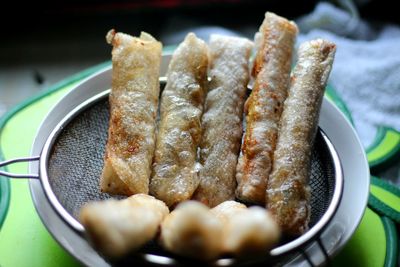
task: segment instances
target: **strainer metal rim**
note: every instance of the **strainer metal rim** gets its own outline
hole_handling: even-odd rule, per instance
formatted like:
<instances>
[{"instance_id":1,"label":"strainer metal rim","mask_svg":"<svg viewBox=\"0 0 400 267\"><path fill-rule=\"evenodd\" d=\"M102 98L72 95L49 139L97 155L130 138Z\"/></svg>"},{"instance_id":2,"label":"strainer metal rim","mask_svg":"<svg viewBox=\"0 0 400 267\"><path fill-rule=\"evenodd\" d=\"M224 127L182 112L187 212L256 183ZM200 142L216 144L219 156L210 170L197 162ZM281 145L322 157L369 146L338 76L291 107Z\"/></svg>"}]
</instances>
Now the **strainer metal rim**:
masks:
<instances>
[{"instance_id":1,"label":"strainer metal rim","mask_svg":"<svg viewBox=\"0 0 400 267\"><path fill-rule=\"evenodd\" d=\"M320 124L334 144L343 163L343 174L346 185L343 192L343 200L339 205L338 211L330 222L328 228L321 233L321 241L326 242L326 247L330 256L335 255L351 237L359 223L365 209L368 195L369 173L365 154L353 127L333 104L324 99L322 106ZM42 185L38 180L30 180L29 184L34 204L44 224L59 243L80 261L86 265L103 266L109 266L88 244L83 237L71 229L53 210L45 195ZM40 154L49 133L65 114L83 100L109 87L111 83L111 67L107 66L80 83L65 96L49 113L39 128L32 149L31 156ZM302 251L312 256L314 264L319 265L327 260L321 255L321 251L315 249L315 241ZM29 167L30 173L38 173L39 167L38 162L30 162ZM306 260L300 257L295 263L298 264ZM354 193L358 195L357 199L353 199ZM340 226L338 232L336 226ZM335 238L335 242L330 241Z\"/></svg>"},{"instance_id":2,"label":"strainer metal rim","mask_svg":"<svg viewBox=\"0 0 400 267\"><path fill-rule=\"evenodd\" d=\"M47 139L42 151L40 159L40 171L41 181L46 195L58 215L71 227L80 234L84 234L84 228L62 205L58 200L51 187L48 175L48 166L52 148L59 135L68 124L71 121L82 112L88 108L109 95L110 90L108 89L84 101L75 108L64 117L53 130ZM310 228L307 232L293 240L283 245L276 247L270 251L270 256L280 256L294 251L306 245L315 239L320 232L325 228L335 213L340 202L343 188L343 175L339 158L333 145L329 139L323 131L319 129L326 144L332 158L335 176L335 184L332 198L327 209L317 223ZM159 81L166 81L163 76Z\"/></svg>"},{"instance_id":3,"label":"strainer metal rim","mask_svg":"<svg viewBox=\"0 0 400 267\"><path fill-rule=\"evenodd\" d=\"M315 237L325 229L336 212L342 198L343 188L344 183L343 176L342 166L338 155L336 150L334 146L323 130L319 128L321 134L331 154L335 175L335 186L334 186L332 198L326 211L325 212L315 225L311 227L308 231L292 241L286 244L273 249L269 252L272 256L276 256L288 253L293 250L297 249L306 245L311 241L313 241Z\"/></svg>"},{"instance_id":4,"label":"strainer metal rim","mask_svg":"<svg viewBox=\"0 0 400 267\"><path fill-rule=\"evenodd\" d=\"M88 108L99 100L106 96L110 93L110 88L88 99L80 104L65 116L53 130L50 134L45 143L40 157L40 179L43 186L44 191L52 206L61 218L70 226L76 231L82 234L84 233L84 228L80 222L73 217L62 205L59 201L57 197L51 187L48 175L48 167L49 159L53 146L57 139L59 135L68 124L72 120L83 111Z\"/></svg>"}]
</instances>

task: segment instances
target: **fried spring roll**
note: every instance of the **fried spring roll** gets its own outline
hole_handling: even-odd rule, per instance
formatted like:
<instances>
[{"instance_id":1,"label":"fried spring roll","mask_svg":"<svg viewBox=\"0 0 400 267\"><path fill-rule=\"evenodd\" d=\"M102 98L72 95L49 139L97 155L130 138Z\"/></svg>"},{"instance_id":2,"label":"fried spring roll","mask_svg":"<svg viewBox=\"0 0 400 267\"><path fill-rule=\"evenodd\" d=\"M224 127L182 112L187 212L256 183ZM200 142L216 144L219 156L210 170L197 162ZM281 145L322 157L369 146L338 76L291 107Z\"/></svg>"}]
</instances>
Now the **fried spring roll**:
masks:
<instances>
[{"instance_id":1,"label":"fried spring roll","mask_svg":"<svg viewBox=\"0 0 400 267\"><path fill-rule=\"evenodd\" d=\"M298 235L303 233L307 230L310 216L310 208L309 204L310 196L308 181L310 176L310 160L313 143L317 129L320 109L326 83L334 60L335 48L334 43L319 39L304 43L300 47L298 53L298 62L292 73L289 94L285 102L280 124L280 132L274 157L274 166L268 184L266 195L267 206L285 233L289 235Z\"/></svg>"},{"instance_id":2,"label":"fried spring roll","mask_svg":"<svg viewBox=\"0 0 400 267\"><path fill-rule=\"evenodd\" d=\"M116 200L112 199L103 201L89 203L82 207L80 214L80 220L84 227L89 240L90 240L95 248L108 257L113 258L119 258L139 248L150 240L154 238L163 219L169 212L168 208L162 201L158 200L151 196L143 194L137 194L123 200Z\"/></svg>"},{"instance_id":3,"label":"fried spring roll","mask_svg":"<svg viewBox=\"0 0 400 267\"><path fill-rule=\"evenodd\" d=\"M246 93L249 76L248 66L252 43L248 40L244 38L222 36L220 35L211 35L209 47L210 53L210 64L209 77L211 77L211 81L208 86L208 93L205 102L205 109L202 119L202 138L200 146L200 162L203 166L199 171L200 183L193 198L200 201L209 206L213 207L226 200L233 199L235 195L236 181L235 177L237 160L240 147L242 132L242 119L244 99Z\"/></svg>"},{"instance_id":4,"label":"fried spring roll","mask_svg":"<svg viewBox=\"0 0 400 267\"><path fill-rule=\"evenodd\" d=\"M238 202L232 201L226 201L211 209L211 212L223 222L223 234L222 238L223 242L223 252L239 256L248 256L259 253L264 253L270 249L279 241L280 233L279 227L269 212L263 208L255 206L248 208L244 205Z\"/></svg>"},{"instance_id":5,"label":"fried spring roll","mask_svg":"<svg viewBox=\"0 0 400 267\"><path fill-rule=\"evenodd\" d=\"M275 148L278 131L278 125L282 110L283 104L287 94L293 46L298 31L297 27L294 23L287 20L272 13L267 12L264 21L260 27L261 39L260 48L257 53L253 69L253 74L256 78L252 92L245 104L246 124L246 130L237 167L237 172L236 177L238 184L236 192L236 196L243 201L265 205L265 191L269 175L272 168L272 160L273 152Z\"/></svg>"},{"instance_id":6,"label":"fried spring roll","mask_svg":"<svg viewBox=\"0 0 400 267\"><path fill-rule=\"evenodd\" d=\"M189 33L175 51L170 62L167 75L167 84L162 94L161 103L161 120L159 126L153 168L153 172L150 184L150 193L165 202L168 206L172 206L182 201L190 198L197 187L199 182L198 175L199 166L196 161L197 149L201 139L201 121L205 91L204 87L207 79L208 51L206 44L192 33Z\"/></svg>"},{"instance_id":7,"label":"fried spring roll","mask_svg":"<svg viewBox=\"0 0 400 267\"><path fill-rule=\"evenodd\" d=\"M189 200L178 205L174 211L167 215L161 225L161 243L164 248L179 255L202 260L209 260L217 258L222 251L222 224L220 220L210 212L209 208L199 202Z\"/></svg>"},{"instance_id":8,"label":"fried spring roll","mask_svg":"<svg viewBox=\"0 0 400 267\"><path fill-rule=\"evenodd\" d=\"M117 194L130 195L138 193L148 193L151 166L155 145L155 121L157 112L159 93L159 73L162 45L147 33L141 33L140 39L112 30L107 35L107 41L113 45L112 56L112 89L110 95L110 118L108 136L100 185L102 192Z\"/></svg>"}]
</instances>

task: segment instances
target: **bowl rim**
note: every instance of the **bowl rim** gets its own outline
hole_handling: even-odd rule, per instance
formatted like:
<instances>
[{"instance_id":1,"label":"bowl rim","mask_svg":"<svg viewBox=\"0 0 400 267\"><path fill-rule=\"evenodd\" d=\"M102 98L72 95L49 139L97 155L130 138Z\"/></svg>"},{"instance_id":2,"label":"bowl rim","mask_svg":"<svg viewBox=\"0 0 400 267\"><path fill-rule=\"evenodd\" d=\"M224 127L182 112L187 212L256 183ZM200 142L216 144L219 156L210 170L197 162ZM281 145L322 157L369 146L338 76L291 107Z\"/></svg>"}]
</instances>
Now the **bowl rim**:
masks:
<instances>
[{"instance_id":1,"label":"bowl rim","mask_svg":"<svg viewBox=\"0 0 400 267\"><path fill-rule=\"evenodd\" d=\"M84 101L66 115L56 126L51 132L44 145L42 151L40 158L40 178L46 196L55 212L74 230L84 236L85 230L81 223L68 212L60 202L51 187L48 174L49 161L52 149L58 137L73 119L90 107L103 100L109 96L110 90L108 89L95 95ZM340 203L343 189L343 174L340 160L334 146L322 129L318 128L318 134L320 134L323 141L326 145L333 163L335 178L333 193L329 204L326 210L318 221L305 233L285 243L274 248L270 252L271 256L276 257L291 253L305 246L316 239L326 226L327 226L337 210ZM160 77L160 81L165 79Z\"/></svg>"},{"instance_id":2,"label":"bowl rim","mask_svg":"<svg viewBox=\"0 0 400 267\"><path fill-rule=\"evenodd\" d=\"M35 206L42 220L50 232L61 245L81 262L87 265L109 266L88 244L82 236L74 231L65 224L52 209L44 193L39 181L31 180L29 181L32 196ZM36 155L41 153L41 149L48 136L49 130L53 129L65 115L77 105L80 98L81 102L109 88L111 83L111 66L108 66L82 81L64 97L60 101L49 113L39 129L34 142L31 155ZM365 209L367 200L367 193L363 192L357 207L353 221L347 222L348 229L344 231L338 243L328 252L333 255L346 243L354 232L360 221ZM354 149L358 150L362 149L361 144L353 128L336 107L331 103L324 99L323 106L331 112L330 116L339 124L346 129L347 133L351 135ZM369 183L369 169L363 170L366 166L368 169L365 153L362 153L358 164L361 169L360 176L368 185ZM30 173L37 173L39 166L37 162L32 162L30 165ZM328 137L336 147L336 144L329 131L325 131ZM344 194L349 190L346 186L347 183L345 178ZM168 54L163 56L163 61L168 60ZM342 200L338 209L344 206ZM332 218L338 217L338 213L344 212L337 212ZM345 167L343 177L346 178L346 169ZM346 204L348 210L351 203ZM321 261L320 256L316 262ZM337 133L333 136L337 139ZM94 93L92 88L96 88ZM328 127L326 122L324 127ZM363 186L361 190L366 190ZM365 177L368 172L368 178ZM85 255L81 252L84 251Z\"/></svg>"}]
</instances>

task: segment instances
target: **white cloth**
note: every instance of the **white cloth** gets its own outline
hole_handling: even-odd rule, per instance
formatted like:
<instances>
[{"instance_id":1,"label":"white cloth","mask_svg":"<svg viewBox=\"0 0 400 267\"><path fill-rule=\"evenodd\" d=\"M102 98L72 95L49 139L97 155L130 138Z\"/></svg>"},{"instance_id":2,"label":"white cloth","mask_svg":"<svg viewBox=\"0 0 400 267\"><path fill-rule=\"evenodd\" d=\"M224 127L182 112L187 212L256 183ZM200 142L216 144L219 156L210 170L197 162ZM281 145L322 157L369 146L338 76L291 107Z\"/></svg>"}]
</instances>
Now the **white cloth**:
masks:
<instances>
[{"instance_id":1,"label":"white cloth","mask_svg":"<svg viewBox=\"0 0 400 267\"><path fill-rule=\"evenodd\" d=\"M375 136L378 126L388 126L400 131L400 27L393 25L381 25L363 21L359 18L357 10L351 0L337 0L343 7L339 8L325 2L320 2L311 13L296 20L300 30L297 45L307 40L318 38L325 38L337 44L337 51L329 82L343 100L351 112L355 127L364 147L369 147ZM211 33L216 33L230 35L243 35L252 38L257 30L254 26L240 31L233 31L218 27L204 27L179 20L173 20L167 32L163 36L163 42L172 43L179 43L187 32L193 31L206 41ZM399 162L378 175L400 186L400 158ZM186 25L186 27L179 27L179 25Z\"/></svg>"},{"instance_id":2,"label":"white cloth","mask_svg":"<svg viewBox=\"0 0 400 267\"><path fill-rule=\"evenodd\" d=\"M380 125L393 127L400 132L400 28L393 25L380 26L376 29L371 25L356 18L350 14L328 3L319 3L312 13L296 20L302 33L299 37L299 43L307 40L321 37L333 41L337 46L336 58L330 77L330 82L349 108L354 120L355 126L361 140L365 146L371 143L375 135L375 129Z\"/></svg>"},{"instance_id":3,"label":"white cloth","mask_svg":"<svg viewBox=\"0 0 400 267\"><path fill-rule=\"evenodd\" d=\"M400 131L400 28L392 25L381 26L377 25L372 25L359 19L355 8L350 0L340 0L343 10L325 2L320 2L313 12L296 20L301 31L296 44L319 37L328 39L337 44L337 52L329 83L333 86L348 107L353 117L356 129L361 140L365 147L369 145L375 136L377 127L381 125L392 127ZM243 31L238 32L215 26L200 26L193 22L176 20L171 21L162 37L163 43L180 43L188 31L192 31L206 41L211 33L216 33L230 35L245 35L252 38L257 28L248 28Z\"/></svg>"}]
</instances>

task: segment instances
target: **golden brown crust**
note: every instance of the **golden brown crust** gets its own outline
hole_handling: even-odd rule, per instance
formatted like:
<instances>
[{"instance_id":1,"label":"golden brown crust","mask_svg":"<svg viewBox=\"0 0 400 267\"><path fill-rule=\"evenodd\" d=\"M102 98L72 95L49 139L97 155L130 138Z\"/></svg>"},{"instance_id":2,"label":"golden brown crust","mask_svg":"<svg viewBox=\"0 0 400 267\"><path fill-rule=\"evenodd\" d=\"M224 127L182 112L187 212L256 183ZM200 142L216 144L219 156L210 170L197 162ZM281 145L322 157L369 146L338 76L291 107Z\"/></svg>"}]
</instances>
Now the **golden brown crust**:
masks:
<instances>
[{"instance_id":1,"label":"golden brown crust","mask_svg":"<svg viewBox=\"0 0 400 267\"><path fill-rule=\"evenodd\" d=\"M117 200L111 199L103 201L89 203L82 207L80 214L80 220L85 229L85 233L95 248L108 257L115 258L121 257L139 248L147 242L153 239L158 232L159 226L164 218L169 212L168 208L162 201L158 200L151 196L143 194L137 194L123 200Z\"/></svg>"},{"instance_id":2,"label":"golden brown crust","mask_svg":"<svg viewBox=\"0 0 400 267\"><path fill-rule=\"evenodd\" d=\"M321 39L303 43L298 50L298 62L292 74L289 94L284 104L284 108L280 122L280 130L274 157L273 169L269 179L266 194L267 207L272 213L285 233L289 235L299 235L307 230L310 216L310 209L309 202L310 196L308 182L310 174L310 164L311 150L317 129L320 109L324 91L334 58L335 47L333 43Z\"/></svg>"},{"instance_id":3,"label":"golden brown crust","mask_svg":"<svg viewBox=\"0 0 400 267\"><path fill-rule=\"evenodd\" d=\"M185 39L174 52L168 70L166 87L163 92L161 102L161 118L157 137L156 148L153 167L153 172L150 184L150 193L163 201L170 207L182 201L190 198L197 187L199 182L198 175L198 171L199 167L196 161L197 149L201 139L201 125L200 121L203 109L208 61L206 44L191 33Z\"/></svg>"},{"instance_id":4,"label":"golden brown crust","mask_svg":"<svg viewBox=\"0 0 400 267\"><path fill-rule=\"evenodd\" d=\"M111 30L107 35L107 41L113 45L112 56L113 71L112 76L112 88L110 96L110 117L108 137L105 154L103 171L100 183L102 192L127 195L138 193L148 193L148 187L155 142L155 120L157 111L159 94L159 68L161 60L162 45L148 34L144 33L138 38Z\"/></svg>"},{"instance_id":5,"label":"golden brown crust","mask_svg":"<svg viewBox=\"0 0 400 267\"><path fill-rule=\"evenodd\" d=\"M205 103L205 109L202 119L202 139L200 145L200 162L202 166L199 173L200 181L193 198L200 201L208 206L213 207L226 200L234 199L236 184L235 176L237 160L242 134L242 119L244 99L249 79L248 62L252 46L251 42L244 38L232 37L217 35L211 35L210 42L210 54L209 74L211 80L208 86L208 92Z\"/></svg>"},{"instance_id":6,"label":"golden brown crust","mask_svg":"<svg viewBox=\"0 0 400 267\"><path fill-rule=\"evenodd\" d=\"M228 223L229 218L233 216L243 210L247 209L247 206L242 203L233 200L229 200L223 202L216 206L211 209L211 212L225 224Z\"/></svg>"},{"instance_id":7,"label":"golden brown crust","mask_svg":"<svg viewBox=\"0 0 400 267\"><path fill-rule=\"evenodd\" d=\"M279 227L269 212L264 208L256 206L248 208L241 203L234 201L226 201L211 209L211 211L216 217L220 219L223 224L223 234L222 238L223 242L223 252L235 255L248 256L254 254L264 253L267 251L278 242L280 235L280 231Z\"/></svg>"},{"instance_id":8,"label":"golden brown crust","mask_svg":"<svg viewBox=\"0 0 400 267\"><path fill-rule=\"evenodd\" d=\"M177 206L175 210L168 214L161 225L161 230L160 241L164 248L179 255L197 259L205 261L217 258L222 253L222 222L215 216L212 213L208 207L197 201L185 201Z\"/></svg>"},{"instance_id":9,"label":"golden brown crust","mask_svg":"<svg viewBox=\"0 0 400 267\"><path fill-rule=\"evenodd\" d=\"M265 193L266 185L272 166L272 158L275 147L278 130L278 125L289 82L289 77L293 46L298 31L297 27L294 23L287 20L272 13L267 12L263 23L260 28L260 31L262 36L259 50L257 53L253 69L253 73L256 77L255 84L251 94L245 104L246 122L246 130L237 167L237 172L236 177L238 184L236 192L236 196L243 201L261 204L265 204Z\"/></svg>"}]
</instances>

